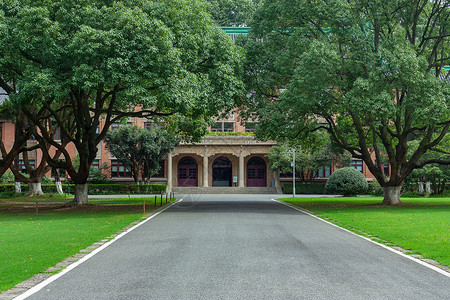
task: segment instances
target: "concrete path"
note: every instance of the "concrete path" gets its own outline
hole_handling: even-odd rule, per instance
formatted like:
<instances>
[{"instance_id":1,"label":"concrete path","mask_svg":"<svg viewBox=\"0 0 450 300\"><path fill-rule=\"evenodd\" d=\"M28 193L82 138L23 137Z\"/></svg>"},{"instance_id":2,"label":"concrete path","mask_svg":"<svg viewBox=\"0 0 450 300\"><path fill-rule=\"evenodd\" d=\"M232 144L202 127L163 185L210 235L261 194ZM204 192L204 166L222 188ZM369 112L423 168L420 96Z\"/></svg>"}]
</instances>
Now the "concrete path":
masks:
<instances>
[{"instance_id":1,"label":"concrete path","mask_svg":"<svg viewBox=\"0 0 450 300\"><path fill-rule=\"evenodd\" d=\"M356 236L282 204L270 200L270 195L186 195L184 200L119 239L99 253L43 288L27 299L239 299L449 299L450 278Z\"/></svg>"}]
</instances>

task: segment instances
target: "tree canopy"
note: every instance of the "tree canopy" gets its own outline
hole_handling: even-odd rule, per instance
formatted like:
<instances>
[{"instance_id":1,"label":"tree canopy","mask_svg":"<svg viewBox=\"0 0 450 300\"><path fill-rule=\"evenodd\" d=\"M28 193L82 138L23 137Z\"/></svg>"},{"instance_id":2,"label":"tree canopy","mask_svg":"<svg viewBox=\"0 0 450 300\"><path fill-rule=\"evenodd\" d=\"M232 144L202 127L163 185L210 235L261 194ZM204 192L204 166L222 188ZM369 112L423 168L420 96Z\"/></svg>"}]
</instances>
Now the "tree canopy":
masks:
<instances>
[{"instance_id":1,"label":"tree canopy","mask_svg":"<svg viewBox=\"0 0 450 300\"><path fill-rule=\"evenodd\" d=\"M290 2L278 0L263 2L255 14L252 29L245 43L248 55L246 70L246 80L250 96L246 102L248 117L260 118L259 136L263 138L290 139L302 139L313 131L323 130L329 132L335 143L347 150L356 158L362 159L385 191L384 204L398 204L400 189L406 177L415 169L434 162L449 163L448 161L433 159L419 161L423 154L438 147L450 127L449 74L444 68L450 61L448 48L450 23L448 1L408 0L343 1L339 0L328 1L326 6L323 2L300 1ZM413 154L407 158L410 140L419 140L419 145ZM382 164L385 159L389 161L391 173L389 178L383 173Z\"/></svg>"},{"instance_id":2,"label":"tree canopy","mask_svg":"<svg viewBox=\"0 0 450 300\"><path fill-rule=\"evenodd\" d=\"M162 128L156 126L150 130L134 126L124 126L119 129L108 132L106 139L109 152L129 170L136 183L140 180L149 182L150 178L160 170L160 163L173 148L178 145L179 139Z\"/></svg>"},{"instance_id":3,"label":"tree canopy","mask_svg":"<svg viewBox=\"0 0 450 300\"><path fill-rule=\"evenodd\" d=\"M72 1L68 0L46 1L3 1L0 6L0 30L5 30L0 47L1 77L7 82L15 81L18 92L10 96L11 101L23 110L30 123L37 127L33 134L42 146L46 140L64 156L64 161L53 160L46 148L41 147L47 160L52 167L65 168L76 185L85 186L91 164L97 154L97 146L105 136L111 124L127 117L168 118L173 129L198 139L205 130L211 116L234 106L234 102L242 93L241 70L242 52L214 22L204 10L204 4L199 1L175 0L154 1L146 0L107 1L101 0ZM66 149L53 140L43 119L50 119L60 128L62 141L75 144L81 164L76 169L71 163L70 156ZM75 195L75 201L88 201L85 193L80 191L81 198ZM98 130L101 119L104 126Z\"/></svg>"},{"instance_id":4,"label":"tree canopy","mask_svg":"<svg viewBox=\"0 0 450 300\"><path fill-rule=\"evenodd\" d=\"M208 11L219 26L244 26L248 24L252 17L255 11L257 6L260 1L258 0L206 0L207 5L206 7Z\"/></svg>"}]
</instances>

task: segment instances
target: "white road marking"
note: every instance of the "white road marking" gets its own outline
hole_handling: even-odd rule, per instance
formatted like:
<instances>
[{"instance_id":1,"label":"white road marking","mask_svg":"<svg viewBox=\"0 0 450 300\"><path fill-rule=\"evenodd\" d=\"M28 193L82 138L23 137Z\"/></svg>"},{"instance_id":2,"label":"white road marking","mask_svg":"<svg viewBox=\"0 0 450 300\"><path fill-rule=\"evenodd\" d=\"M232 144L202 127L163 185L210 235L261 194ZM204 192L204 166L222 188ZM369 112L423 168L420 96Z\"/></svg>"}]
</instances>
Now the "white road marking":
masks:
<instances>
[{"instance_id":1,"label":"white road marking","mask_svg":"<svg viewBox=\"0 0 450 300\"><path fill-rule=\"evenodd\" d=\"M120 234L116 237L93 251L79 260L79 261L75 262L60 272L38 284L22 294L12 300L23 300L39 291L51 283L70 271L78 266L109 246L122 237L139 227L166 210L182 201L184 199L180 199L149 217L143 221L124 232Z\"/></svg>"},{"instance_id":2,"label":"white road marking","mask_svg":"<svg viewBox=\"0 0 450 300\"><path fill-rule=\"evenodd\" d=\"M445 276L450 278L450 274L444 270L413 257L405 254L399 251L387 246L380 243L376 242L369 238L360 235L356 233L341 227L337 225L320 218L291 204L281 201L275 199L271 199L271 200L287 206L291 208L306 214L328 224L350 233L356 236L366 240L388 250L413 261L435 271Z\"/></svg>"}]
</instances>

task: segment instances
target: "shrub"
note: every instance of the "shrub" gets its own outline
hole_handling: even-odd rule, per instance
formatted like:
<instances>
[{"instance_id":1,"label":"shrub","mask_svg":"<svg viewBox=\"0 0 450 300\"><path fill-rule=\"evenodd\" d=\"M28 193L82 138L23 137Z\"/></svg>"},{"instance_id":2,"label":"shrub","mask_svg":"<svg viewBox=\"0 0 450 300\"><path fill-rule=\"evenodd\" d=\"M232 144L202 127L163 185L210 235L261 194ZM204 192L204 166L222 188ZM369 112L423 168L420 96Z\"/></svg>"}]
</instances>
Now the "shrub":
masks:
<instances>
[{"instance_id":1,"label":"shrub","mask_svg":"<svg viewBox=\"0 0 450 300\"><path fill-rule=\"evenodd\" d=\"M6 171L0 178L0 183L5 184L9 183L13 183L15 182L15 178L12 172L10 171Z\"/></svg>"},{"instance_id":2,"label":"shrub","mask_svg":"<svg viewBox=\"0 0 450 300\"><path fill-rule=\"evenodd\" d=\"M379 184L377 180L372 180L368 185L368 193L375 196L382 196L384 193L383 189L380 184Z\"/></svg>"},{"instance_id":3,"label":"shrub","mask_svg":"<svg viewBox=\"0 0 450 300\"><path fill-rule=\"evenodd\" d=\"M339 194L345 196L353 196L364 193L368 190L368 184L366 179L362 173L355 169L350 167L346 167L337 170L332 173L325 186L325 188L328 193Z\"/></svg>"},{"instance_id":4,"label":"shrub","mask_svg":"<svg viewBox=\"0 0 450 300\"><path fill-rule=\"evenodd\" d=\"M88 179L88 183L97 184L106 184L110 183L110 180L103 170L105 170L105 166L101 166L100 168L91 167Z\"/></svg>"},{"instance_id":5,"label":"shrub","mask_svg":"<svg viewBox=\"0 0 450 300\"><path fill-rule=\"evenodd\" d=\"M88 192L90 195L107 194L128 194L129 191L132 194L140 194L155 193L159 194L161 191L165 193L167 185L163 184L138 185L134 184L129 185L125 184L88 184ZM55 184L42 184L42 189L44 193L56 193L56 188ZM14 192L14 184L0 184L0 192ZM69 184L69 186L65 183L63 187L64 192L74 193L75 188L73 184ZM22 192L28 192L28 185L22 185Z\"/></svg>"},{"instance_id":6,"label":"shrub","mask_svg":"<svg viewBox=\"0 0 450 300\"><path fill-rule=\"evenodd\" d=\"M51 180L47 175L44 175L41 181L41 184L53 184L52 178Z\"/></svg>"}]
</instances>

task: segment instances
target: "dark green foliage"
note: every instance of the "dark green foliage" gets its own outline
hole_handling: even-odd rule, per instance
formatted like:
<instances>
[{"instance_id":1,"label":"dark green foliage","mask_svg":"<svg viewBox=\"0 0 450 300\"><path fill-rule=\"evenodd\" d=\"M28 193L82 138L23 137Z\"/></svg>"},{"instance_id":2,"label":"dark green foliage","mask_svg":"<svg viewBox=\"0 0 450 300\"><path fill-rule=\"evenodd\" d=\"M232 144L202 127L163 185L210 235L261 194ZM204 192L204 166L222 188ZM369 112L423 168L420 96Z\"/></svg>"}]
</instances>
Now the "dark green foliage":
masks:
<instances>
[{"instance_id":1,"label":"dark green foliage","mask_svg":"<svg viewBox=\"0 0 450 300\"><path fill-rule=\"evenodd\" d=\"M325 186L325 190L329 193L334 194L339 194L345 196L353 196L367 192L368 186L367 181L362 173L355 169L350 167L346 167L337 170L332 173Z\"/></svg>"},{"instance_id":2,"label":"dark green foliage","mask_svg":"<svg viewBox=\"0 0 450 300\"><path fill-rule=\"evenodd\" d=\"M251 19L252 16L260 0L206 0L207 4L207 10L219 26L234 26L247 25Z\"/></svg>"},{"instance_id":3,"label":"dark green foliage","mask_svg":"<svg viewBox=\"0 0 450 300\"><path fill-rule=\"evenodd\" d=\"M91 184L106 184L110 182L110 180L108 176L103 171L105 168L105 166L103 166L99 168L91 167L88 179L88 183Z\"/></svg>"},{"instance_id":4,"label":"dark green foliage","mask_svg":"<svg viewBox=\"0 0 450 300\"><path fill-rule=\"evenodd\" d=\"M174 134L167 132L164 128L155 127L150 130L133 126L124 126L117 130L111 131L106 135L106 142L110 153L116 157L130 172L136 183L142 175L144 182L149 182L151 176L157 173L160 168L159 162L179 143L179 139Z\"/></svg>"},{"instance_id":5,"label":"dark green foliage","mask_svg":"<svg viewBox=\"0 0 450 300\"><path fill-rule=\"evenodd\" d=\"M375 180L372 180L368 185L368 191L367 189L368 194L374 195L377 196L382 196L383 194L383 190L380 184Z\"/></svg>"},{"instance_id":6,"label":"dark green foliage","mask_svg":"<svg viewBox=\"0 0 450 300\"><path fill-rule=\"evenodd\" d=\"M309 183L307 184L296 184L296 194L325 194L325 183ZM292 194L293 190L293 184L291 183L285 183L283 189L283 193L288 194Z\"/></svg>"},{"instance_id":7,"label":"dark green foliage","mask_svg":"<svg viewBox=\"0 0 450 300\"><path fill-rule=\"evenodd\" d=\"M129 185L125 184L88 184L88 192L90 195L101 194L128 194L129 191L132 194L137 194L156 193L165 192L167 186L164 184L159 184L139 185L133 184ZM42 184L42 191L45 193L56 193L56 186L53 184ZM14 192L14 184L0 184L0 193L5 192ZM73 184L68 185L63 183L63 189L65 193L69 190L69 193L73 193L75 189ZM28 186L23 184L22 189L23 193L28 191Z\"/></svg>"},{"instance_id":8,"label":"dark green foliage","mask_svg":"<svg viewBox=\"0 0 450 300\"><path fill-rule=\"evenodd\" d=\"M160 193L162 191L164 194L167 186L164 184L151 184L145 185L129 184L131 185L123 184L89 184L88 188L88 192L90 195L101 194L125 194L129 192L133 194Z\"/></svg>"},{"instance_id":9,"label":"dark green foliage","mask_svg":"<svg viewBox=\"0 0 450 300\"><path fill-rule=\"evenodd\" d=\"M14 174L10 171L6 171L0 178L0 183L4 184L7 183L14 183L15 179Z\"/></svg>"},{"instance_id":10,"label":"dark green foliage","mask_svg":"<svg viewBox=\"0 0 450 300\"><path fill-rule=\"evenodd\" d=\"M424 158L427 151L437 148L448 152L443 143L443 138L450 128L450 74L444 66L450 65L450 57L447 46L450 40L448 1L401 0L397 1L367 0L295 1L274 0L262 2L255 13L247 39L240 40L247 50L247 62L245 76L249 97L243 97L244 103L241 116L259 120L256 136L265 139L287 140L295 142L309 138L311 132L327 131L338 146L350 152L354 158L363 160L368 169L383 187L401 187L406 178L413 170L432 163L449 163L449 159L435 158ZM399 204L400 200L395 193L386 193L383 204ZM418 144L407 160L405 157L410 147L411 138L417 140ZM385 175L381 164L389 161L391 170L389 178Z\"/></svg>"},{"instance_id":11,"label":"dark green foliage","mask_svg":"<svg viewBox=\"0 0 450 300\"><path fill-rule=\"evenodd\" d=\"M170 130L192 139L200 139L206 132L209 119L221 112L235 108L235 102L243 95L243 84L241 79L243 52L215 23L205 11L205 2L195 0L169 0L159 1L143 0L109 1L96 0L88 1L57 0L53 1L0 1L0 83L13 81L19 91L10 97L11 103L25 113L34 131L33 135L39 143L48 163L55 168L64 168L75 184L83 185L87 182L90 168L98 151L98 146L113 123L131 117L161 118L170 123ZM55 142L49 131L51 122L59 127L61 142L72 142L77 150L80 163L78 169L72 165L66 148ZM47 142L60 151L64 161L53 159L43 142ZM82 193L74 196L77 203L85 203L89 200ZM97 131L101 119L104 126Z\"/></svg>"}]
</instances>

